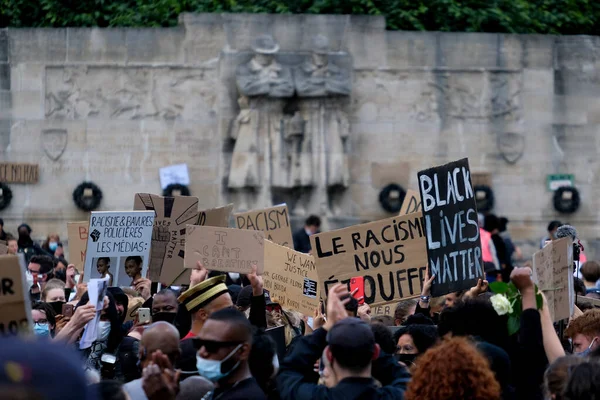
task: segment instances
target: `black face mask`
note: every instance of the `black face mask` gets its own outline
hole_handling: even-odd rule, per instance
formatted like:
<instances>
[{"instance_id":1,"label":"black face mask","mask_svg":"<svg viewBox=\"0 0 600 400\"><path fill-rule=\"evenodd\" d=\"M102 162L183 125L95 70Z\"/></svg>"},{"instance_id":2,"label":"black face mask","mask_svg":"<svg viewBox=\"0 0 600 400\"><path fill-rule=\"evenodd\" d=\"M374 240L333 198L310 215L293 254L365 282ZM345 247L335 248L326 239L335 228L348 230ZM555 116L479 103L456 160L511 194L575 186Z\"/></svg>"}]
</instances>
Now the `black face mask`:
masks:
<instances>
[{"instance_id":1,"label":"black face mask","mask_svg":"<svg viewBox=\"0 0 600 400\"><path fill-rule=\"evenodd\" d=\"M163 321L168 323L174 325L176 320L177 314L176 312L160 312L152 315L152 322L154 322Z\"/></svg>"},{"instance_id":2,"label":"black face mask","mask_svg":"<svg viewBox=\"0 0 600 400\"><path fill-rule=\"evenodd\" d=\"M396 354L396 360L401 362L405 364L405 365L409 367L413 365L415 360L418 355L419 354Z\"/></svg>"}]
</instances>

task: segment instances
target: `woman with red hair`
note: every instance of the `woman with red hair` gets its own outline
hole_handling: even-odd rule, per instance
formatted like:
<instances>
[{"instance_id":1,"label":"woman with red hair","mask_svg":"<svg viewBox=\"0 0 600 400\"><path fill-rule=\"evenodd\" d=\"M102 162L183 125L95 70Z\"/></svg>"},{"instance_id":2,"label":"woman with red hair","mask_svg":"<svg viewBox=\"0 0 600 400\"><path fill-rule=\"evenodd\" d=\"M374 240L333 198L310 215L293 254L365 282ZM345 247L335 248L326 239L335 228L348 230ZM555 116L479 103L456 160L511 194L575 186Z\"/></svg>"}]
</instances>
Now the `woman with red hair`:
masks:
<instances>
[{"instance_id":1,"label":"woman with red hair","mask_svg":"<svg viewBox=\"0 0 600 400\"><path fill-rule=\"evenodd\" d=\"M444 341L439 345L432 348L419 358L419 362L413 371L413 376L408 385L408 389L405 396L405 400L501 400L501 388L490 368L488 361L467 338L455 337Z\"/></svg>"}]
</instances>

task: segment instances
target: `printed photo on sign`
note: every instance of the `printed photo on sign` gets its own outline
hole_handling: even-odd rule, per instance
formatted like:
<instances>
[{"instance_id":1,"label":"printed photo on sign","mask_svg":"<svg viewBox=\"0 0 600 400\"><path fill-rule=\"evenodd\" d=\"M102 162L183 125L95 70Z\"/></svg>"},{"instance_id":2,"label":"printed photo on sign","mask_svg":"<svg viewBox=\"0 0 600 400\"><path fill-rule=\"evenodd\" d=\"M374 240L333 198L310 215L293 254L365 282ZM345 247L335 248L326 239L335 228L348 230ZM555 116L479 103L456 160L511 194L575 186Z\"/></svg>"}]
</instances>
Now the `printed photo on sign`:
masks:
<instances>
[{"instance_id":1,"label":"printed photo on sign","mask_svg":"<svg viewBox=\"0 0 600 400\"><path fill-rule=\"evenodd\" d=\"M100 260L110 258L110 265L108 269L113 279L112 286L130 286L133 280L146 277L148 266L155 213L151 211L125 211L123 212L92 212L90 217L89 232L86 254L84 278L86 282L99 275L98 268L104 271L104 262Z\"/></svg>"},{"instance_id":2,"label":"printed photo on sign","mask_svg":"<svg viewBox=\"0 0 600 400\"><path fill-rule=\"evenodd\" d=\"M92 259L92 266L90 279L105 279L108 275L109 281L109 286L116 286L115 273L118 269L118 257L98 257Z\"/></svg>"},{"instance_id":3,"label":"printed photo on sign","mask_svg":"<svg viewBox=\"0 0 600 400\"><path fill-rule=\"evenodd\" d=\"M435 297L462 290L468 289L476 285L478 279L484 277L482 254L476 201L471 180L468 158L444 165L428 169L418 173L423 213L427 238L427 251L431 276L435 275L431 293Z\"/></svg>"},{"instance_id":4,"label":"printed photo on sign","mask_svg":"<svg viewBox=\"0 0 600 400\"><path fill-rule=\"evenodd\" d=\"M328 288L339 282L349 287L351 278L364 276L364 301L372 307L396 302L400 299L416 297L421 294L421 285L426 271L427 259L425 232L421 212L407 215L394 217L374 222L354 226L334 231L322 233L311 236L311 243L316 261L319 280L322 284L320 295L325 299Z\"/></svg>"},{"instance_id":5,"label":"printed photo on sign","mask_svg":"<svg viewBox=\"0 0 600 400\"><path fill-rule=\"evenodd\" d=\"M267 239L277 244L291 248L293 248L293 241L291 228L289 218L288 206L284 204L264 209L247 212L234 214L237 228L242 229L263 231Z\"/></svg>"},{"instance_id":6,"label":"printed photo on sign","mask_svg":"<svg viewBox=\"0 0 600 400\"><path fill-rule=\"evenodd\" d=\"M233 272L244 274L252 273L253 265L257 267L259 275L264 269L264 233L260 231L253 231L230 228L211 227L207 226L187 225L187 237L185 249L185 259L184 264L186 268L195 268L199 260L206 269L224 272Z\"/></svg>"},{"instance_id":7,"label":"printed photo on sign","mask_svg":"<svg viewBox=\"0 0 600 400\"><path fill-rule=\"evenodd\" d=\"M287 247L265 240L265 265L263 275L264 286L269 292L273 301L278 303L285 309L298 311L305 315L312 315L319 304L318 293L319 288L318 283L319 278L316 268L314 257L293 250Z\"/></svg>"}]
</instances>

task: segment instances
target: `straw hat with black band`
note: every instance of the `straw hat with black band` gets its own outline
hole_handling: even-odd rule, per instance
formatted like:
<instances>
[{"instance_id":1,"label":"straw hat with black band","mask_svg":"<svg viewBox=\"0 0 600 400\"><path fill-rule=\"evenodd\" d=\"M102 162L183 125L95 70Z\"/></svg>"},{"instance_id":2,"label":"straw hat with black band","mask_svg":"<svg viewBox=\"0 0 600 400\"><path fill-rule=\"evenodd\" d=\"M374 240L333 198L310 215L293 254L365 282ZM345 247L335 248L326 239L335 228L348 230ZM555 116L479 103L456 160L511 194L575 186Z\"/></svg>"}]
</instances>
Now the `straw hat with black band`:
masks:
<instances>
[{"instance_id":1,"label":"straw hat with black band","mask_svg":"<svg viewBox=\"0 0 600 400\"><path fill-rule=\"evenodd\" d=\"M184 305L191 314L195 313L200 309L207 305L212 301L223 294L228 293L228 289L225 283L226 279L226 275L220 275L206 280L190 288L178 297L178 302Z\"/></svg>"}]
</instances>

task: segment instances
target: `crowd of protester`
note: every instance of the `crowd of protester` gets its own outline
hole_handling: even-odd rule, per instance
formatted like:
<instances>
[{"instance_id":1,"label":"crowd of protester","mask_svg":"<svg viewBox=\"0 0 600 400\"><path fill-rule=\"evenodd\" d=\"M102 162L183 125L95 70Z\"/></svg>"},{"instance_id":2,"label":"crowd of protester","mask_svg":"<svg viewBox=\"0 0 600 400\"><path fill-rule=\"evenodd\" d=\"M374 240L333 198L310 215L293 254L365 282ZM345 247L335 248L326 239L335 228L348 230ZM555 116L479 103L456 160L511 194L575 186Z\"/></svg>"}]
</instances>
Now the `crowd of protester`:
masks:
<instances>
[{"instance_id":1,"label":"crowd of protester","mask_svg":"<svg viewBox=\"0 0 600 400\"><path fill-rule=\"evenodd\" d=\"M5 338L0 341L0 398L26 399L215 399L271 399L294 400L317 399L496 400L524 399L585 400L600 399L600 311L580 299L600 297L600 263L587 261L573 271L577 294L574 314L563 326L553 322L544 296L544 306L538 310L531 268L518 266L523 255L507 233L508 220L489 215L480 219L483 256L486 267L486 280L480 279L475 288L435 298L431 296L432 277L426 275L419 298L399 301L392 315L371 315L371 309L340 283L332 287L313 315L303 315L273 302L257 272L246 275L209 271L200 263L191 272L189 286L153 290L152 282L140 276L139 260L131 257L128 273L132 280L130 288L109 287L92 345L80 347L84 327L97 315L80 274L65 258L59 236L51 233L40 246L31 237L31 228L25 224L19 226L17 239L5 232L0 219L0 240L7 240L10 253L24 253L35 338ZM512 282L521 295L519 329L513 336L508 334L508 315L500 315L492 305L489 283L495 281ZM310 252L309 236L319 231L320 219L312 216L293 238L305 252ZM101 276L111 280L110 259L99 259L97 269ZM133 311L137 308L150 309L151 321L141 321ZM548 227L548 237L541 241L554 240L560 222L554 220Z\"/></svg>"}]
</instances>

